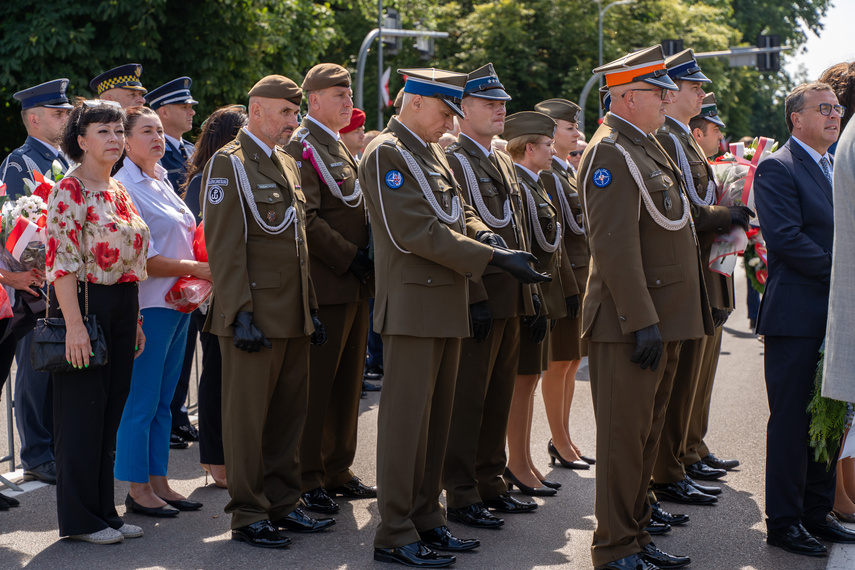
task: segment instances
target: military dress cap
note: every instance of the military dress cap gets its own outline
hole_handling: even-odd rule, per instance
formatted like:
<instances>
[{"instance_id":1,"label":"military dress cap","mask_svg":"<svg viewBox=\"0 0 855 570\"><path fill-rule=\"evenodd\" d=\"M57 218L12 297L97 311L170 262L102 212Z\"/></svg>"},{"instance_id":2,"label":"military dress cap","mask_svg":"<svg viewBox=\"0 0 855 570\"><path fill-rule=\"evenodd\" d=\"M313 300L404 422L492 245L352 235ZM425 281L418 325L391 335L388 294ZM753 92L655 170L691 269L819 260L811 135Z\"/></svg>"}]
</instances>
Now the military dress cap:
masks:
<instances>
[{"instance_id":1,"label":"military dress cap","mask_svg":"<svg viewBox=\"0 0 855 570\"><path fill-rule=\"evenodd\" d=\"M540 135L553 138L557 124L549 115L536 111L523 111L511 115L506 118L503 136L504 139L509 141L517 137L525 135Z\"/></svg>"},{"instance_id":2,"label":"military dress cap","mask_svg":"<svg viewBox=\"0 0 855 570\"><path fill-rule=\"evenodd\" d=\"M610 108L611 98L611 94L607 86L604 86L599 89L599 94L600 106L603 111L608 112Z\"/></svg>"},{"instance_id":3,"label":"military dress cap","mask_svg":"<svg viewBox=\"0 0 855 570\"><path fill-rule=\"evenodd\" d=\"M285 99L297 105L302 102L302 92L295 82L288 78L281 75L270 75L263 78L256 83L248 93L248 97L261 97L279 99Z\"/></svg>"},{"instance_id":4,"label":"military dress cap","mask_svg":"<svg viewBox=\"0 0 855 570\"><path fill-rule=\"evenodd\" d=\"M711 83L711 80L702 73L697 61L694 56L692 49L686 49L667 58L665 62L669 77L675 80L692 81L706 83Z\"/></svg>"},{"instance_id":5,"label":"military dress cap","mask_svg":"<svg viewBox=\"0 0 855 570\"><path fill-rule=\"evenodd\" d=\"M442 101L458 115L461 119L464 115L460 106L468 76L465 74L441 70L433 68L422 68L418 69L399 69L398 73L408 76L403 91L411 94L437 98Z\"/></svg>"},{"instance_id":6,"label":"military dress cap","mask_svg":"<svg viewBox=\"0 0 855 570\"><path fill-rule=\"evenodd\" d=\"M492 63L488 63L480 68L468 74L467 80L464 91L464 96L471 96L485 99L506 101L511 100L511 96L507 94L497 75L494 70Z\"/></svg>"},{"instance_id":7,"label":"military dress cap","mask_svg":"<svg viewBox=\"0 0 855 570\"><path fill-rule=\"evenodd\" d=\"M698 117L702 118L717 125L721 128L726 128L725 124L718 115L715 94L711 92L705 95L702 104L701 111Z\"/></svg>"},{"instance_id":8,"label":"military dress cap","mask_svg":"<svg viewBox=\"0 0 855 570\"><path fill-rule=\"evenodd\" d=\"M343 67L339 65L331 63L321 63L311 68L307 73L301 87L304 92L319 90L336 86L347 87L351 87L351 80L349 72Z\"/></svg>"},{"instance_id":9,"label":"military dress cap","mask_svg":"<svg viewBox=\"0 0 855 570\"><path fill-rule=\"evenodd\" d=\"M541 102L535 105L534 110L545 114L556 120L563 120L572 123L578 123L578 119L581 111L581 109L577 104L565 99L557 98L553 98Z\"/></svg>"},{"instance_id":10,"label":"military dress cap","mask_svg":"<svg viewBox=\"0 0 855 570\"><path fill-rule=\"evenodd\" d=\"M105 72L91 80L89 84L91 90L98 96L108 89L117 88L122 88L140 91L144 94L147 90L143 86L140 81L140 77L142 72L142 65L135 63L125 64Z\"/></svg>"},{"instance_id":11,"label":"military dress cap","mask_svg":"<svg viewBox=\"0 0 855 570\"><path fill-rule=\"evenodd\" d=\"M38 85L18 92L12 96L21 103L23 111L35 107L60 108L70 109L73 108L66 95L66 88L70 80L63 78L46 82Z\"/></svg>"},{"instance_id":12,"label":"military dress cap","mask_svg":"<svg viewBox=\"0 0 855 570\"><path fill-rule=\"evenodd\" d=\"M404 88L402 87L398 92L394 101L393 105L396 109L400 109L402 107L403 103Z\"/></svg>"},{"instance_id":13,"label":"military dress cap","mask_svg":"<svg viewBox=\"0 0 855 570\"><path fill-rule=\"evenodd\" d=\"M169 104L190 104L194 105L199 103L192 96L190 92L192 81L189 77L180 77L169 82L147 93L144 97L148 105L154 110Z\"/></svg>"},{"instance_id":14,"label":"military dress cap","mask_svg":"<svg viewBox=\"0 0 855 570\"><path fill-rule=\"evenodd\" d=\"M611 88L639 81L670 90L678 90L678 88L670 78L665 65L665 56L660 44L631 53L595 69L594 73L604 73L607 87Z\"/></svg>"},{"instance_id":15,"label":"military dress cap","mask_svg":"<svg viewBox=\"0 0 855 570\"><path fill-rule=\"evenodd\" d=\"M365 124L366 116L365 112L357 108L353 108L352 116L350 123L339 131L341 134L345 134L349 132L353 131L361 127Z\"/></svg>"}]
</instances>

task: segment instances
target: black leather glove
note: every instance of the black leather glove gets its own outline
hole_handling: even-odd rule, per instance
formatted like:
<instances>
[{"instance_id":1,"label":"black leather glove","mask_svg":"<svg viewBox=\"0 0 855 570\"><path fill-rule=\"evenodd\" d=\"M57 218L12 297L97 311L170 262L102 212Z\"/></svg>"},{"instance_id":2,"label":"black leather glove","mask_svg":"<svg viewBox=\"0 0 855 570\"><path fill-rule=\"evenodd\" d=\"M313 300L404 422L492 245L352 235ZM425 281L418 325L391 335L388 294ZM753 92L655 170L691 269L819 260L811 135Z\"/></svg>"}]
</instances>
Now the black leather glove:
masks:
<instances>
[{"instance_id":1,"label":"black leather glove","mask_svg":"<svg viewBox=\"0 0 855 570\"><path fill-rule=\"evenodd\" d=\"M546 274L542 274L535 271L530 267L529 263L537 263L537 259L531 254L523 251L494 248L492 257L489 264L500 268L522 283L527 284L541 282L548 282L552 281L552 277Z\"/></svg>"},{"instance_id":2,"label":"black leather glove","mask_svg":"<svg viewBox=\"0 0 855 570\"><path fill-rule=\"evenodd\" d=\"M476 240L487 245L494 247L499 247L507 249L508 247L506 243L502 237L494 232L482 230L476 233Z\"/></svg>"},{"instance_id":3,"label":"black leather glove","mask_svg":"<svg viewBox=\"0 0 855 570\"><path fill-rule=\"evenodd\" d=\"M728 208L731 218L731 225L734 226L738 225L746 231L749 231L749 219L755 217L755 213L749 208L745 206L732 206Z\"/></svg>"},{"instance_id":4,"label":"black leather glove","mask_svg":"<svg viewBox=\"0 0 855 570\"><path fill-rule=\"evenodd\" d=\"M310 337L310 341L313 346L323 346L327 341L327 336L325 328L318 315L318 311L314 309L310 312L313 325L315 330Z\"/></svg>"},{"instance_id":5,"label":"black leather glove","mask_svg":"<svg viewBox=\"0 0 855 570\"><path fill-rule=\"evenodd\" d=\"M576 319L579 315L581 306L580 304L580 300L578 295L574 295L565 299L567 314L568 318L572 319Z\"/></svg>"},{"instance_id":6,"label":"black leather glove","mask_svg":"<svg viewBox=\"0 0 855 570\"><path fill-rule=\"evenodd\" d=\"M523 317L522 321L525 326L531 326L534 322L539 317L541 312L542 304L537 294L532 294L532 302L534 310L534 315L528 316Z\"/></svg>"},{"instance_id":7,"label":"black leather glove","mask_svg":"<svg viewBox=\"0 0 855 570\"><path fill-rule=\"evenodd\" d=\"M537 294L533 294L532 298L535 314L530 316L523 317L522 321L523 325L529 328L529 333L531 340L537 344L542 343L546 335L548 324L546 317L541 315L542 304Z\"/></svg>"},{"instance_id":8,"label":"black leather glove","mask_svg":"<svg viewBox=\"0 0 855 570\"><path fill-rule=\"evenodd\" d=\"M357 249L356 255L350 264L349 271L355 274L362 283L367 283L367 282L374 270L374 262L369 258L368 247Z\"/></svg>"},{"instance_id":9,"label":"black leather glove","mask_svg":"<svg viewBox=\"0 0 855 570\"><path fill-rule=\"evenodd\" d=\"M493 326L493 321L492 312L489 304L487 300L478 302L469 305L470 316L472 321L473 331L473 339L477 342L483 342L489 335Z\"/></svg>"},{"instance_id":10,"label":"black leather glove","mask_svg":"<svg viewBox=\"0 0 855 570\"><path fill-rule=\"evenodd\" d=\"M233 343L236 348L249 352L258 352L262 347L271 348L272 346L261 330L256 327L252 322L253 316L253 312L238 312L233 323Z\"/></svg>"},{"instance_id":11,"label":"black leather glove","mask_svg":"<svg viewBox=\"0 0 855 570\"><path fill-rule=\"evenodd\" d=\"M714 324L715 327L720 327L724 325L728 318L730 313L726 309L722 309L712 308L711 311Z\"/></svg>"},{"instance_id":12,"label":"black leather glove","mask_svg":"<svg viewBox=\"0 0 855 570\"><path fill-rule=\"evenodd\" d=\"M652 371L656 371L663 353L663 342L657 325L653 324L635 332L636 338L636 348L630 360L634 363L640 364L642 369L646 369L649 367Z\"/></svg>"}]
</instances>

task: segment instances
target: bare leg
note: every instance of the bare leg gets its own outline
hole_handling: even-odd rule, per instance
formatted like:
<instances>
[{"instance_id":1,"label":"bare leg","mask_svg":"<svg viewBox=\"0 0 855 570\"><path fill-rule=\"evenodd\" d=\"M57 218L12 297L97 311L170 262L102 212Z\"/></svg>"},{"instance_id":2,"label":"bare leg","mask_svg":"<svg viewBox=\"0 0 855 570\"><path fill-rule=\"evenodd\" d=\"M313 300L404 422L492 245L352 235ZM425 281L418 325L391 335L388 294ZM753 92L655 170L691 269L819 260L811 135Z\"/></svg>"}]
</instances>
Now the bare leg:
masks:
<instances>
[{"instance_id":1,"label":"bare leg","mask_svg":"<svg viewBox=\"0 0 855 570\"><path fill-rule=\"evenodd\" d=\"M532 471L530 464L531 460L528 450L528 440L530 439L531 419L530 413L535 389L540 375L518 375L515 384L508 422L508 468L523 484L533 487L541 487L541 481Z\"/></svg>"},{"instance_id":2,"label":"bare leg","mask_svg":"<svg viewBox=\"0 0 855 570\"><path fill-rule=\"evenodd\" d=\"M150 483L139 483L131 482L130 485L129 494L135 502L144 507L153 508L165 507L168 504L156 495Z\"/></svg>"},{"instance_id":3,"label":"bare leg","mask_svg":"<svg viewBox=\"0 0 855 570\"><path fill-rule=\"evenodd\" d=\"M556 361L550 362L548 370L543 374L543 398L553 443L562 457L569 461L579 460L579 456L571 441L569 433L569 414L575 386L575 373L578 368L580 361Z\"/></svg>"},{"instance_id":4,"label":"bare leg","mask_svg":"<svg viewBox=\"0 0 855 570\"><path fill-rule=\"evenodd\" d=\"M156 495L162 499L175 500L183 500L187 498L173 490L170 487L166 476L150 476L150 485Z\"/></svg>"}]
</instances>

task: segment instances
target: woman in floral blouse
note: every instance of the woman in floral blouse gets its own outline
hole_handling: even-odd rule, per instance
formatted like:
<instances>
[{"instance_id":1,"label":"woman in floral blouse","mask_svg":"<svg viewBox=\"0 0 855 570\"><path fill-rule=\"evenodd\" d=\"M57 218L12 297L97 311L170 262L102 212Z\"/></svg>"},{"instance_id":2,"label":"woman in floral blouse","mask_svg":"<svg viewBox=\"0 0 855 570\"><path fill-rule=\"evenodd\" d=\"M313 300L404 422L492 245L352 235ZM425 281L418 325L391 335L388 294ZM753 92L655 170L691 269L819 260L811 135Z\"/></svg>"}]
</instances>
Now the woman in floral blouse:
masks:
<instances>
[{"instance_id":1,"label":"woman in floral blouse","mask_svg":"<svg viewBox=\"0 0 855 570\"><path fill-rule=\"evenodd\" d=\"M145 341L139 321L138 281L145 279L149 231L122 185L110 177L111 169L121 155L124 142L124 110L108 101L85 101L71 112L63 134L62 149L73 162L79 163L53 190L47 199L47 225L46 274L55 287L50 299L50 315L64 317L66 324L66 358L78 371L53 374L55 439L57 479L57 505L60 535L97 544L108 544L143 535L142 528L124 523L115 510L112 453L121 416L130 386L134 358L142 353ZM108 365L89 369L90 341L82 320L88 295L88 314L95 314L105 336L108 350Z\"/></svg>"}]
</instances>

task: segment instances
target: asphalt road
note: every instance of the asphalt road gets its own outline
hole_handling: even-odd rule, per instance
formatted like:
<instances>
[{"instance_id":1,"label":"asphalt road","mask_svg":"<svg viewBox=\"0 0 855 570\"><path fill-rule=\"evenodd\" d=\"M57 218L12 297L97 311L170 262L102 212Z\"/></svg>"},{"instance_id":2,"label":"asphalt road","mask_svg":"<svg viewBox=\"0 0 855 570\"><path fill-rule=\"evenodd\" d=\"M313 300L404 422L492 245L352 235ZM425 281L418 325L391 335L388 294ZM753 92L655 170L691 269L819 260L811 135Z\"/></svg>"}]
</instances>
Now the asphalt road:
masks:
<instances>
[{"instance_id":1,"label":"asphalt road","mask_svg":"<svg viewBox=\"0 0 855 570\"><path fill-rule=\"evenodd\" d=\"M195 443L187 450L171 451L169 475L174 487L206 506L199 512L182 513L176 519L160 520L127 514L126 521L143 526L146 536L112 546L98 546L58 539L54 488L35 483L25 484L27 492L17 495L23 506L0 514L0 568L48 569L84 568L116 570L142 568L194 569L203 568L391 568L372 560L373 531L379 519L375 500L342 501L335 528L320 535L291 535L293 542L289 549L269 551L229 541L229 519L223 512L228 492L206 484ZM717 507L684 507L663 503L668 511L689 513L691 522L656 540L656 544L668 552L692 556L692 569L839 570L855 568L855 547L835 546L829 559L810 559L789 554L765 545L764 502L765 426L768 414L762 368L763 344L749 332L744 306L744 276L737 275L738 310L726 324L721 360L713 396L711 428L707 442L719 457L740 459L743 466L726 477ZM541 397L537 391L531 449L535 462L547 477L564 483L557 496L537 500L541 507L533 514L507 515L505 528L495 531L479 531L451 523L452 532L462 537L480 538L482 545L477 551L459 555L455 567L465 569L525 569L544 568L579 569L591 568L589 548L595 523L593 515L594 471L573 471L550 467L545 445L550 438ZM359 447L354 471L367 482L374 483L376 424L379 395L374 392L361 402ZM594 453L593 415L589 384L583 372L578 379L570 427L576 443L588 454ZM0 455L6 454L5 405L0 407ZM127 483L116 483L116 503L123 514ZM8 471L3 463L0 472Z\"/></svg>"}]
</instances>

